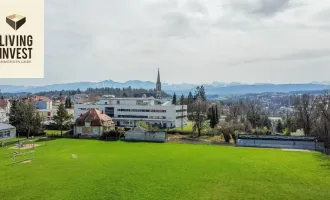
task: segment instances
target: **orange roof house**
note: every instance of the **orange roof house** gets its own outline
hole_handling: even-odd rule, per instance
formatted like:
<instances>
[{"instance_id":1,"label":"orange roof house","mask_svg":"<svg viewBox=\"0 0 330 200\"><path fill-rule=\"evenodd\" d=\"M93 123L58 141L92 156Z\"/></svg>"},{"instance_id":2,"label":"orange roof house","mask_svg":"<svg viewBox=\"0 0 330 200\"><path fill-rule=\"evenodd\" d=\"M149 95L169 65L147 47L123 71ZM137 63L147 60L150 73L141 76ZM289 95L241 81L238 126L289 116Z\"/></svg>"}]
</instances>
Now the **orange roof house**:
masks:
<instances>
[{"instance_id":1,"label":"orange roof house","mask_svg":"<svg viewBox=\"0 0 330 200\"><path fill-rule=\"evenodd\" d=\"M98 136L104 133L109 131L114 130L115 126L113 121L112 118L107 115L96 109L90 109L89 111L84 114L83 114L78 118L77 119L75 123L75 127L74 134L77 135Z\"/></svg>"},{"instance_id":2,"label":"orange roof house","mask_svg":"<svg viewBox=\"0 0 330 200\"><path fill-rule=\"evenodd\" d=\"M8 114L10 112L10 108L11 106L10 101L9 101L6 99L0 99L0 108L4 109Z\"/></svg>"},{"instance_id":3,"label":"orange roof house","mask_svg":"<svg viewBox=\"0 0 330 200\"><path fill-rule=\"evenodd\" d=\"M31 100L36 101L51 101L48 97L42 96L36 96L31 98L33 99Z\"/></svg>"}]
</instances>

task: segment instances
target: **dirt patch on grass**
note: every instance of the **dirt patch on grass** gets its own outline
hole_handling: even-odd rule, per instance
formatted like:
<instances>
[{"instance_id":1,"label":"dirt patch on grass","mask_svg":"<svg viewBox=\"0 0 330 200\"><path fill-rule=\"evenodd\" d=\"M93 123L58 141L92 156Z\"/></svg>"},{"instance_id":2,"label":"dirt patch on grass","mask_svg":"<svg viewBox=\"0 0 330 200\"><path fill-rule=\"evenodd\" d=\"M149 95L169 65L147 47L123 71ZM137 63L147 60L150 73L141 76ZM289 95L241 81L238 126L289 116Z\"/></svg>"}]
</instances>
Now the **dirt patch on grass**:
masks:
<instances>
[{"instance_id":1,"label":"dirt patch on grass","mask_svg":"<svg viewBox=\"0 0 330 200\"><path fill-rule=\"evenodd\" d=\"M232 143L226 143L222 136L206 136L196 137L188 135L185 135L175 134L173 135L168 135L168 141L166 142L173 143L179 143L198 144L206 144L223 145L232 145Z\"/></svg>"},{"instance_id":2,"label":"dirt patch on grass","mask_svg":"<svg viewBox=\"0 0 330 200\"><path fill-rule=\"evenodd\" d=\"M24 145L20 147L16 146L11 147L8 149L28 149L40 146L40 144L24 144Z\"/></svg>"},{"instance_id":3,"label":"dirt patch on grass","mask_svg":"<svg viewBox=\"0 0 330 200\"><path fill-rule=\"evenodd\" d=\"M296 149L281 149L284 151L290 151L303 152L310 152L310 150Z\"/></svg>"}]
</instances>

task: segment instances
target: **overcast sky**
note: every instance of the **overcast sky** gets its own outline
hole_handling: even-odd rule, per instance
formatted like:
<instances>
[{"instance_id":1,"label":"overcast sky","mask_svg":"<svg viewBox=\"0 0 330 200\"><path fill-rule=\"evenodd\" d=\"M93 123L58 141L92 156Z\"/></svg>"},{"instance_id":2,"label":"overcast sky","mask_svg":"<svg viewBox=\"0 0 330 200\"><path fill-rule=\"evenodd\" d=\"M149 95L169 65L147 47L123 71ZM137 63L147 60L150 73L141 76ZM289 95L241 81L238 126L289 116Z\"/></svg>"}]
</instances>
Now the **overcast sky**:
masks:
<instances>
[{"instance_id":1,"label":"overcast sky","mask_svg":"<svg viewBox=\"0 0 330 200\"><path fill-rule=\"evenodd\" d=\"M47 0L45 10L45 79L0 79L0 84L13 84L40 85L81 81L100 81L110 79L117 81L138 80L156 81L157 68L160 68L162 82L173 83L210 83L214 81L226 82L269 83L292 83L330 80L330 0L324 0L95 0L91 1L83 0Z\"/></svg>"}]
</instances>

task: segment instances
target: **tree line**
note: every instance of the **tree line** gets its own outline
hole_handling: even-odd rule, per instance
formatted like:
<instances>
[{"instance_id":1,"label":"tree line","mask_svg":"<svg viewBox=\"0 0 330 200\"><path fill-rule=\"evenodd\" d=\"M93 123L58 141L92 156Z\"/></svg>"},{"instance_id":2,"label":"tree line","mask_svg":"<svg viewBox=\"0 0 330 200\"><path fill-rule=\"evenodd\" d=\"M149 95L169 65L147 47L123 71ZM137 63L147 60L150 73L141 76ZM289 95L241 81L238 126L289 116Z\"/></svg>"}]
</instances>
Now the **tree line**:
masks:
<instances>
[{"instance_id":1,"label":"tree line","mask_svg":"<svg viewBox=\"0 0 330 200\"><path fill-rule=\"evenodd\" d=\"M191 91L187 97L182 94L178 101L176 94L173 95L172 104L188 105L188 119L193 122L193 130L197 131L197 136L201 136L202 130L209 127L214 130L234 139L237 133L247 133L261 135L279 134L286 135L290 135L298 130L303 130L304 136L314 136L325 142L327 149L329 144L330 116L330 110L329 106L330 100L330 92L326 92L322 95L304 94L294 94L290 96L290 103L292 111L287 111L285 115L277 116L279 119L272 121L266 108L258 98L251 99L247 98L231 103L225 103L218 101L207 100L205 94L204 86L200 86L195 89L194 95ZM220 124L220 115L226 116L224 121Z\"/></svg>"},{"instance_id":2,"label":"tree line","mask_svg":"<svg viewBox=\"0 0 330 200\"><path fill-rule=\"evenodd\" d=\"M130 85L129 87L123 88L104 87L102 88L88 88L84 91L82 91L78 88L77 90L63 90L57 91L59 90L52 91L34 93L36 94L34 95L51 97L72 96L78 94L84 94L97 96L108 95L114 95L117 97L140 97L143 95L141 94L146 94L148 96L154 96L155 94L155 89L154 89L132 88ZM163 91L162 92L162 96L164 97L168 97L169 95Z\"/></svg>"},{"instance_id":3,"label":"tree line","mask_svg":"<svg viewBox=\"0 0 330 200\"><path fill-rule=\"evenodd\" d=\"M12 104L9 115L9 123L16 127L16 132L17 136L21 137L22 136L26 136L27 138L41 134L43 134L42 120L33 103L29 101L25 101L18 99L12 101ZM53 119L55 124L60 131L61 129L61 136L63 128L71 123L72 116L68 114L67 110L65 109L65 105L61 104L58 108L57 112Z\"/></svg>"}]
</instances>

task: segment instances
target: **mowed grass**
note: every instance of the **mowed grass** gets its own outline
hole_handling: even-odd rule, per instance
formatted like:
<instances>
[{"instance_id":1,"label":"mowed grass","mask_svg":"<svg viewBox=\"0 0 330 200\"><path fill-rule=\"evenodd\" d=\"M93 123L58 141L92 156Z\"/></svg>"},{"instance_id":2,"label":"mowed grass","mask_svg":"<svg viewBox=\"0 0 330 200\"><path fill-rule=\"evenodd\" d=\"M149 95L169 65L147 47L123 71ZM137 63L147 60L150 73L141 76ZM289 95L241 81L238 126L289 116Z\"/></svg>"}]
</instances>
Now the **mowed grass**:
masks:
<instances>
[{"instance_id":1,"label":"mowed grass","mask_svg":"<svg viewBox=\"0 0 330 200\"><path fill-rule=\"evenodd\" d=\"M36 148L36 158L30 163L7 166L11 162L11 158L5 158L12 150L0 147L0 192L2 200L11 199L55 199L80 199L135 199L199 199L287 199L302 200L306 199L325 200L330 199L330 161L321 154L314 152L293 152L271 149L259 149L204 145L179 144L107 142L91 140L58 139ZM72 158L72 154L77 154L77 159Z\"/></svg>"}]
</instances>

